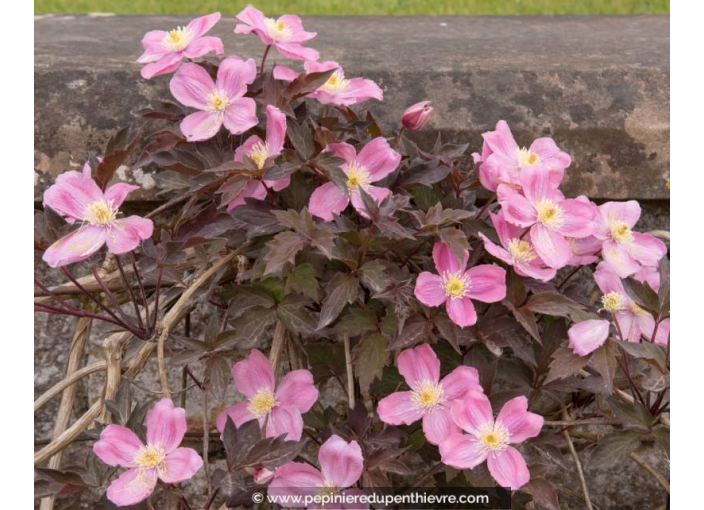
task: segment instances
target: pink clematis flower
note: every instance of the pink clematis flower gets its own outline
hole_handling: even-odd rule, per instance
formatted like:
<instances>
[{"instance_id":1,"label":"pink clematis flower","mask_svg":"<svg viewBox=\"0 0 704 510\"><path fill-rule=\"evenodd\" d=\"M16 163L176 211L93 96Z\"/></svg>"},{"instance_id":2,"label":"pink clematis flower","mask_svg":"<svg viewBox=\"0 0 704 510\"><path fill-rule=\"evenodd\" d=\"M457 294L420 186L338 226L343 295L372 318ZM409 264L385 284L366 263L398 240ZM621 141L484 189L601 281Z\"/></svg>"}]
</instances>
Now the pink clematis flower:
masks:
<instances>
[{"instance_id":1,"label":"pink clematis flower","mask_svg":"<svg viewBox=\"0 0 704 510\"><path fill-rule=\"evenodd\" d=\"M157 30L148 32L141 41L145 51L136 62L149 64L142 68L141 72L142 78L149 79L158 75L167 74L176 70L181 63L184 57L191 59L200 57L212 51L219 55L224 52L223 44L220 38L211 36L203 37L219 20L221 16L219 12L193 19L186 27L179 27L168 32Z\"/></svg>"},{"instance_id":2,"label":"pink clematis flower","mask_svg":"<svg viewBox=\"0 0 704 510\"><path fill-rule=\"evenodd\" d=\"M624 341L635 342L640 342L641 337L651 340L656 324L653 316L635 303L626 292L621 279L607 262L603 261L598 266L594 274L594 278L603 295L601 299L603 308L612 314ZM655 341L662 346L667 344L669 333L669 321L666 328L658 328ZM643 281L650 277L650 282L656 283L651 272L639 272ZM657 286L652 289L657 292L659 285L659 275L658 273Z\"/></svg>"},{"instance_id":3,"label":"pink clematis flower","mask_svg":"<svg viewBox=\"0 0 704 510\"><path fill-rule=\"evenodd\" d=\"M510 444L518 444L539 434L544 422L543 417L528 411L528 400L524 397L517 397L510 400L504 405L498 416L494 419L491 405L487 396L480 392L469 393L452 407L452 416L456 424L469 434L454 434L441 443L439 448L442 462L458 469L474 468L486 460L490 473L499 485L516 490L530 481L530 475L524 457Z\"/></svg>"},{"instance_id":4,"label":"pink clematis flower","mask_svg":"<svg viewBox=\"0 0 704 510\"><path fill-rule=\"evenodd\" d=\"M236 19L244 24L236 24L234 32L238 34L248 34L254 32L260 39L262 43L268 46L274 46L282 56L296 60L318 60L319 54L315 49L303 47L302 43L314 38L317 34L304 31L299 16L286 14L276 19L266 18L263 13L252 6L248 6L237 15Z\"/></svg>"},{"instance_id":5,"label":"pink clematis flower","mask_svg":"<svg viewBox=\"0 0 704 510\"><path fill-rule=\"evenodd\" d=\"M501 120L496 124L496 130L483 133L484 142L481 155L474 153L474 163L480 163L479 175L482 185L492 191L496 191L499 184L504 183L517 187L522 185L520 178L521 171L527 168L538 168L547 173L551 184L556 188L563 179L565 170L571 163L570 156L559 149L551 138L540 138L534 141L528 149L519 147L515 141L508 125L505 121Z\"/></svg>"},{"instance_id":6,"label":"pink clematis flower","mask_svg":"<svg viewBox=\"0 0 704 510\"><path fill-rule=\"evenodd\" d=\"M410 425L421 418L424 433L428 442L435 445L439 444L451 434L461 432L451 417L450 410L453 404L469 391L483 391L479 383L478 371L470 366L459 366L440 381L440 361L428 343L415 348L406 350L398 356L398 369L412 391L395 392L379 401L377 410L381 421L391 425Z\"/></svg>"},{"instance_id":7,"label":"pink clematis flower","mask_svg":"<svg viewBox=\"0 0 704 510\"><path fill-rule=\"evenodd\" d=\"M223 124L234 135L240 134L257 125L255 100L243 97L247 90L247 86L253 82L256 76L256 67L253 59L242 61L239 57L233 56L225 59L220 63L215 84L206 69L196 64L189 63L183 65L170 81L170 90L174 97L184 105L201 110L185 117L180 125L182 131L189 141L201 141L209 139L216 135Z\"/></svg>"},{"instance_id":8,"label":"pink clematis flower","mask_svg":"<svg viewBox=\"0 0 704 510\"><path fill-rule=\"evenodd\" d=\"M106 426L93 448L95 454L108 465L129 468L111 483L107 491L107 498L117 506L134 505L146 499L152 494L158 479L167 484L178 483L191 478L203 465L203 461L194 449L179 446L187 430L186 414L184 409L175 407L170 399L164 398L151 409L146 420L147 429L146 436L147 442L145 446L137 435L127 428L113 424Z\"/></svg>"},{"instance_id":9,"label":"pink clematis flower","mask_svg":"<svg viewBox=\"0 0 704 510\"><path fill-rule=\"evenodd\" d=\"M318 458L321 467L320 471L308 463L290 462L276 469L274 478L268 488L268 493L275 496L294 495L312 495L324 493L363 494L360 489L350 489L343 491L358 481L361 476L363 468L363 458L360 446L356 441L348 442L336 435L332 435L319 449ZM328 505L324 508L332 508Z\"/></svg>"},{"instance_id":10,"label":"pink clematis flower","mask_svg":"<svg viewBox=\"0 0 704 510\"><path fill-rule=\"evenodd\" d=\"M607 339L609 334L610 324L609 320L597 319L592 319L579 322L575 324L568 330L569 346L577 356L585 356L602 346Z\"/></svg>"},{"instance_id":11,"label":"pink clematis flower","mask_svg":"<svg viewBox=\"0 0 704 510\"><path fill-rule=\"evenodd\" d=\"M287 125L285 116L279 109L272 105L268 105L266 111L267 120L266 127L266 141L262 141L258 135L251 135L235 152L235 161L243 161L244 154L251 158L260 170L264 169L268 162L276 158L282 151L285 139ZM278 180L261 180L254 179L248 182L246 188L233 200L228 204L227 211L231 210L245 203L245 198L251 197L260 200L266 198L267 188L279 191L289 186L291 180L289 176Z\"/></svg>"},{"instance_id":12,"label":"pink clematis flower","mask_svg":"<svg viewBox=\"0 0 704 510\"><path fill-rule=\"evenodd\" d=\"M629 201L627 202L608 202L599 206L599 215L595 218L597 226L595 236L603 241L602 256L622 279L636 273L642 265L656 267L659 261L667 252L667 247L662 241L650 235L631 231L640 217L641 209L637 201Z\"/></svg>"},{"instance_id":13,"label":"pink clematis flower","mask_svg":"<svg viewBox=\"0 0 704 510\"><path fill-rule=\"evenodd\" d=\"M507 185L501 184L497 189L498 198L507 221L522 227L530 227L530 240L537 253L548 266L557 269L565 266L570 260L573 254L568 238L584 238L594 234L594 210L591 205L576 199L565 199L552 182L548 173L536 167L522 169L520 179L524 195Z\"/></svg>"},{"instance_id":14,"label":"pink clematis flower","mask_svg":"<svg viewBox=\"0 0 704 510\"><path fill-rule=\"evenodd\" d=\"M468 253L466 250L461 265L456 257L444 243L438 241L433 248L433 259L439 274L433 274L429 272L422 272L418 277L415 288L415 296L423 304L433 307L445 303L448 315L453 322L461 327L471 326L477 322L477 314L471 299L489 303L501 301L506 296L505 270L493 264L478 265L467 270Z\"/></svg>"},{"instance_id":15,"label":"pink clematis flower","mask_svg":"<svg viewBox=\"0 0 704 510\"><path fill-rule=\"evenodd\" d=\"M262 427L266 426L266 437L272 437L287 434L286 440L299 442L303 428L302 413L309 411L318 398L318 392L313 383L313 377L310 371L303 369L289 372L275 389L275 376L269 360L258 350L252 350L250 356L234 365L232 371L235 386L239 392L246 396L247 400L236 404L222 412L217 419L217 427L222 433L229 415L237 427L256 418Z\"/></svg>"},{"instance_id":16,"label":"pink clematis flower","mask_svg":"<svg viewBox=\"0 0 704 510\"><path fill-rule=\"evenodd\" d=\"M345 78L344 70L338 63L333 61L320 62L306 61L304 65L306 73L322 72L337 69L320 88L306 97L317 99L321 104L344 107L363 102L369 99L375 99L383 102L383 92L377 84L370 80L362 78Z\"/></svg>"},{"instance_id":17,"label":"pink clematis flower","mask_svg":"<svg viewBox=\"0 0 704 510\"><path fill-rule=\"evenodd\" d=\"M118 210L127 195L140 187L123 183L118 183L108 187L104 193L92 178L90 166L86 163L82 172L74 171L66 172L58 176L55 182L44 194L44 206L49 207L65 218L71 224L77 221L83 222L81 227L55 242L43 253L43 259L50 267L59 267L86 259L107 243L109 251L114 254L126 253L136 248L142 240L151 237L153 230L153 222L135 215L124 218L117 218Z\"/></svg>"},{"instance_id":18,"label":"pink clematis flower","mask_svg":"<svg viewBox=\"0 0 704 510\"><path fill-rule=\"evenodd\" d=\"M309 209L311 213L327 221L332 221L333 213L338 215L345 210L351 201L354 208L364 217L368 217L359 189L364 189L378 204L391 193L390 189L374 186L370 184L384 178L394 171L398 166L401 158L400 154L393 150L384 137L377 137L371 141L357 154L353 146L343 142L330 144L324 149L334 152L336 156L345 160L341 168L347 177L347 187L350 195L344 194L335 183L329 182L319 187L312 193L309 203Z\"/></svg>"},{"instance_id":19,"label":"pink clematis flower","mask_svg":"<svg viewBox=\"0 0 704 510\"><path fill-rule=\"evenodd\" d=\"M479 233L487 252L513 267L517 274L537 279L543 281L548 281L555 277L556 269L545 267L545 263L538 256L530 242L522 238L525 229L508 223L501 212L497 214L489 213L502 247L495 244L483 234Z\"/></svg>"},{"instance_id":20,"label":"pink clematis flower","mask_svg":"<svg viewBox=\"0 0 704 510\"><path fill-rule=\"evenodd\" d=\"M426 125L433 111L429 101L423 101L412 105L405 110L402 117L402 126L411 131L419 131Z\"/></svg>"}]
</instances>

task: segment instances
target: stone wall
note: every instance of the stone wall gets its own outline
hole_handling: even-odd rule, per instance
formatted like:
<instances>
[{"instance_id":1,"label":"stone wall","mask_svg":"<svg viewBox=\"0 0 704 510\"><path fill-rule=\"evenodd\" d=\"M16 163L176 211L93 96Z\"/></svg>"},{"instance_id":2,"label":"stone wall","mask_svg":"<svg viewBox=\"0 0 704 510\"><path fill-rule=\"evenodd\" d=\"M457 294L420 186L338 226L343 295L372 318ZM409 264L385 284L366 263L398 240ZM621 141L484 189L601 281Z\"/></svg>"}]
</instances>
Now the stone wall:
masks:
<instances>
[{"instance_id":1,"label":"stone wall","mask_svg":"<svg viewBox=\"0 0 704 510\"><path fill-rule=\"evenodd\" d=\"M539 136L551 136L574 158L563 187L567 195L585 194L596 200L635 198L643 203L642 229L669 229L669 128L669 16L616 17L423 17L409 18L356 17L306 18L306 28L319 33L313 44L325 59L340 61L348 76L362 76L375 80L384 90L386 101L373 106L384 126L395 126L405 106L424 99L431 100L436 111L429 128L418 136L419 143L430 144L439 131L449 140L470 142L474 151L481 146L481 132L492 129L497 119L507 119L521 145ZM133 119L133 112L147 105L150 100L168 98L168 76L144 81L135 60L141 51L140 39L149 29L167 29L189 22L183 17L79 16L43 15L35 17L35 200L39 205L43 192L60 172L81 167L89 151L99 152L110 135ZM627 465L603 474L588 469L593 500L601 508L657 509L664 503L661 492L635 466ZM74 320L39 314L35 315L35 396L62 378ZM223 38L227 53L260 59L262 47L256 38L233 35L234 19L226 16L212 32ZM135 171L123 168L120 177L140 184L143 190L130 196L135 210L156 199L150 169ZM48 439L58 398L36 416L35 439ZM93 361L102 358L102 339L109 328L95 324L86 357ZM79 384L78 411L86 410L99 384ZM59 276L36 258L36 276L48 284ZM154 373L139 376L142 386L158 387ZM654 455L648 459L667 471L666 461ZM561 495L577 509L581 501ZM198 415L198 407L189 410L189 415ZM276 56L269 64L283 62Z\"/></svg>"}]
</instances>

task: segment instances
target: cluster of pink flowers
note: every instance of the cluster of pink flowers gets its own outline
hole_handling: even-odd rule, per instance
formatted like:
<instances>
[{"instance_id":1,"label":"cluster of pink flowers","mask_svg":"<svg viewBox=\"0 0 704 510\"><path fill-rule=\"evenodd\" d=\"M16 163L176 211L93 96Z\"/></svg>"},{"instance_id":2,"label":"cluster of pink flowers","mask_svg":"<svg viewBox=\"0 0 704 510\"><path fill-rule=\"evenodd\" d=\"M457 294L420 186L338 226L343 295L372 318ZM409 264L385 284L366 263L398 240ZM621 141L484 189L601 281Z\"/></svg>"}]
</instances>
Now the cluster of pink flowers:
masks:
<instances>
[{"instance_id":1,"label":"cluster of pink flowers","mask_svg":"<svg viewBox=\"0 0 704 510\"><path fill-rule=\"evenodd\" d=\"M550 138L537 139L528 149L518 147L506 122L500 120L495 131L484 133L483 153L474 155L482 184L497 194L502 209L491 217L501 244L501 248L481 234L486 250L495 257L514 268L517 274L545 281L551 280L559 269L569 265L586 265L596 262L601 255L602 260L594 277L603 294L604 309L613 314L619 339L638 343L642 337L663 345L667 345L669 334L669 317L657 325L651 314L640 308L625 292L621 279L631 277L647 282L656 292L660 283L655 278L659 261L667 252L666 245L654 236L633 231L641 213L640 207L636 201L608 202L598 206L584 197L567 200L558 188L571 161ZM579 356L589 354L605 342L610 332L610 321L593 319L575 324L569 331L570 345Z\"/></svg>"},{"instance_id":2,"label":"cluster of pink flowers","mask_svg":"<svg viewBox=\"0 0 704 510\"><path fill-rule=\"evenodd\" d=\"M517 397L507 402L495 420L493 416L491 405L480 384L476 369L466 366L458 367L440 381L440 360L428 344L423 345L403 352L397 358L398 368L411 390L394 393L382 399L377 406L381 421L391 425L410 424L421 419L425 436L429 443L439 446L442 462L458 469L474 468L486 460L491 474L500 485L516 490L530 481L530 475L524 459L516 449L509 445L520 443L539 434L543 424L543 417L529 412L526 397Z\"/></svg>"}]
</instances>

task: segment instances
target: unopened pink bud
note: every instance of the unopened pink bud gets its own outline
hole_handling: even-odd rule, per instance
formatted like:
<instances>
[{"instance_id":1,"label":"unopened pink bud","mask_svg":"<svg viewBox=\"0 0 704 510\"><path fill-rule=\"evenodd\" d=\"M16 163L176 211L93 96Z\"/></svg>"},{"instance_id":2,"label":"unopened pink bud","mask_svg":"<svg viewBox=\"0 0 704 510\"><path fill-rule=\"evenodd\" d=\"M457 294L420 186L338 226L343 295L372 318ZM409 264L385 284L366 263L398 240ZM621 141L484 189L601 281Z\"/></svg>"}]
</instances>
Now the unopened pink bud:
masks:
<instances>
[{"instance_id":1,"label":"unopened pink bud","mask_svg":"<svg viewBox=\"0 0 704 510\"><path fill-rule=\"evenodd\" d=\"M415 104L406 109L402 118L402 125L407 129L413 131L417 131L423 128L428 121L433 109L430 105L430 101L424 101Z\"/></svg>"}]
</instances>

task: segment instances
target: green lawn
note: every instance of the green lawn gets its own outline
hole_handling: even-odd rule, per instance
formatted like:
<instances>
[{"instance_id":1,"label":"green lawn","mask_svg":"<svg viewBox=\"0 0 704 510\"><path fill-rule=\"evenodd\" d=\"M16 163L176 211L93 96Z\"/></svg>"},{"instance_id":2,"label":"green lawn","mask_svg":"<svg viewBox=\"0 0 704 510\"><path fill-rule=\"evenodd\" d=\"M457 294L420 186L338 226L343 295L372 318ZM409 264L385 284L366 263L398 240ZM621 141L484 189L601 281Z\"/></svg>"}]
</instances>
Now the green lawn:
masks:
<instances>
[{"instance_id":1,"label":"green lawn","mask_svg":"<svg viewBox=\"0 0 704 510\"><path fill-rule=\"evenodd\" d=\"M218 0L35 0L35 13L58 12L82 13L89 12L108 12L126 14L200 14L217 11L227 14L235 14L250 2L268 14L289 12L304 15L496 15L625 14L669 13L669 0L300 0L264 0L258 1Z\"/></svg>"}]
</instances>

